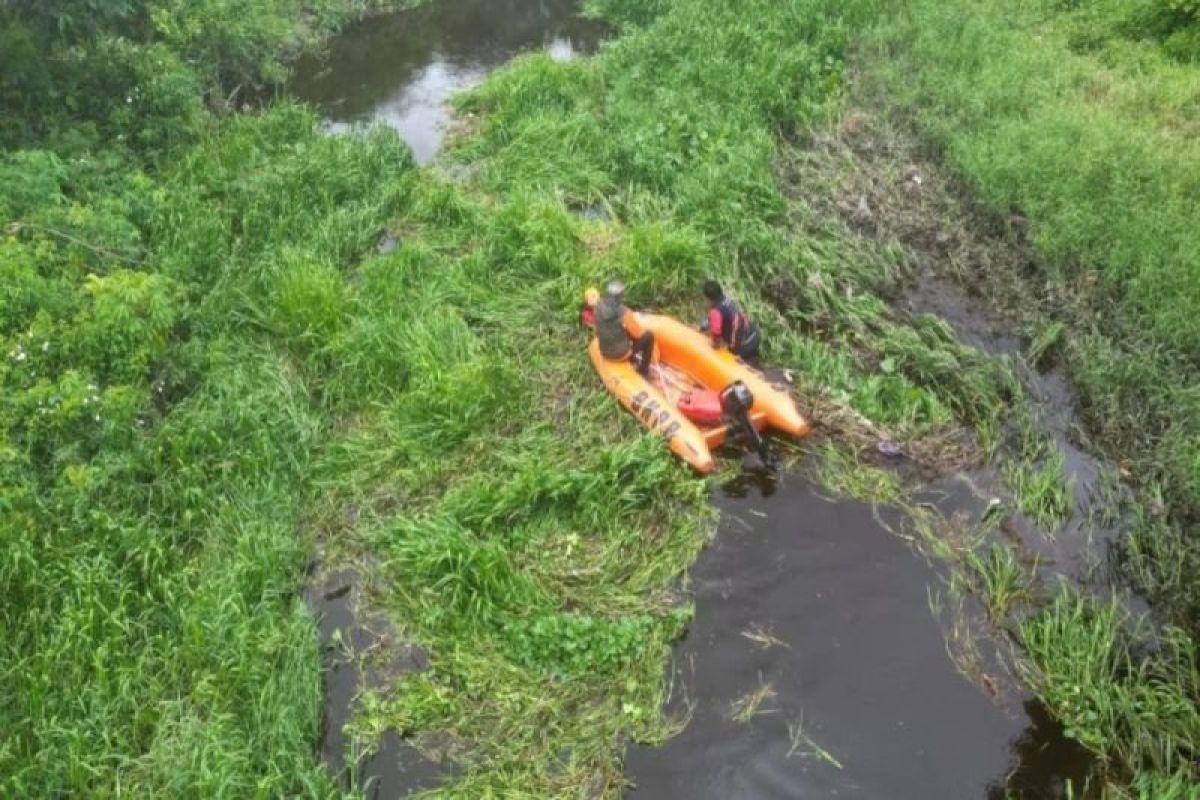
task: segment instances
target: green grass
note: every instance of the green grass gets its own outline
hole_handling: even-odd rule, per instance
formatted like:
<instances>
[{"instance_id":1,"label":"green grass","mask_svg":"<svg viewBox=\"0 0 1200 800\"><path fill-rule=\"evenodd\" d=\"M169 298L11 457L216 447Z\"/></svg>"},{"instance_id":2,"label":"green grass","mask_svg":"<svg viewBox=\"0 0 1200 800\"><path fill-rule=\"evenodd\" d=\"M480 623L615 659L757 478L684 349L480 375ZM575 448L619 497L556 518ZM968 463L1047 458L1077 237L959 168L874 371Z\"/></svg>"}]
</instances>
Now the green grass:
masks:
<instances>
[{"instance_id":1,"label":"green grass","mask_svg":"<svg viewBox=\"0 0 1200 800\"><path fill-rule=\"evenodd\" d=\"M847 95L847 47L863 37L918 66L916 82L897 94L987 204L1025 209L1052 280L1096 287L1079 308L1111 312L1097 335L1068 321L1040 326L1031 354L1069 360L1094 424L1161 488L1164 509L1147 511L1126 561L1167 603L1181 595L1195 551L1180 534L1196 489L1189 288L1194 230L1184 227L1195 146L1170 134L1187 121L1191 75L1160 39L1082 50L1052 27L1051 47L1033 48L994 2L942 20L929 2L883 18L876 3L596 0L588 7L623 32L595 57L561 64L543 55L523 56L456 101L480 124L445 157L474 166L460 185L414 169L406 149L390 132L326 138L306 111L281 103L264 112L214 117L200 99L246 71L265 83L295 37L295 3L262 4L242 29L226 3L196 5L214 24L164 32L162 41L82 39L72 91L101 79L97 105L30 110L26 85L0 84L4 105L0 257L8 269L0 301L0 623L0 672L9 702L0 711L0 795L336 797L335 783L313 756L321 699L315 625L297 595L314 542L372 565L373 603L429 654L430 670L364 694L348 729L359 752L393 729L427 750L451 753L461 769L445 797L619 795L626 742L661 743L680 726L663 712L668 649L689 621L685 574L712 530L706 487L598 389L574 318L581 287L623 274L634 305L699 316L698 284L713 275L729 286L768 333L770 361L792 368L828 433L817 472L834 492L903 504L902 482L866 460L880 437L933 464L983 453L1001 460L1025 512L1051 526L1071 511L1061 455L1048 449L1010 368L961 344L938 318L901 316L884 301L913 266L899 248L853 235L799 177L812 166L804 136L831 124ZM1187 759L1195 749L1195 645L1172 628L1152 659L1136 658L1116 609L1066 595L1022 623L1032 683L1079 740L1130 769L1132 790L1148 797L1186 796ZM998 621L1032 594L1011 550L967 557ZM1088 98L1095 53L1144 54L1156 78L1144 95L1127 59L1105 66L1112 101L1062 109L1063 98ZM113 117L106 110L162 58L154 96ZM1045 5L1026 3L1021 25L1056 18ZM613 219L587 222L573 210L599 202ZM400 234L394 253L374 251L385 229ZM1144 132L1121 149L1111 143L1128 127ZM734 711L751 718L769 689ZM963 426L981 441L952 445Z\"/></svg>"},{"instance_id":2,"label":"green grass","mask_svg":"<svg viewBox=\"0 0 1200 800\"><path fill-rule=\"evenodd\" d=\"M1031 575L1027 567L1020 562L1012 547L998 542L993 542L984 555L972 550L967 557L967 562L979 584L979 593L987 604L988 612L993 622L999 625L1005 624L1014 607L1031 600L1033 596Z\"/></svg>"},{"instance_id":3,"label":"green grass","mask_svg":"<svg viewBox=\"0 0 1200 800\"><path fill-rule=\"evenodd\" d=\"M1064 473L1064 458L1057 448L1039 464L1018 461L1010 462L1006 467L1006 477L1019 497L1021 509L1046 530L1053 532L1061 522L1070 515L1073 498L1071 485Z\"/></svg>"},{"instance_id":4,"label":"green grass","mask_svg":"<svg viewBox=\"0 0 1200 800\"><path fill-rule=\"evenodd\" d=\"M1002 215L1018 209L1026 220L1050 297L1025 303L1025 310L1039 309L1031 351L1036 361L1051 343L1079 389L1085 418L1097 441L1124 463L1127 475L1144 490L1160 486L1173 525L1187 529L1199 514L1200 395L1196 393L1200 333L1195 276L1200 273L1200 229L1194 223L1200 166L1195 100L1200 94L1200 70L1164 51L1160 24L1169 4L1146 1L1065 4L1030 0L956 4L952 14L941 4L917 2L886 18L865 41L860 53L873 86L886 87L900 110L932 141L985 207ZM1179 620L1195 619L1200 597L1189 583L1176 582L1162 597ZM1200 552L1192 548L1184 555L1191 566L1200 563ZM1150 580L1162 586L1166 574Z\"/></svg>"},{"instance_id":5,"label":"green grass","mask_svg":"<svg viewBox=\"0 0 1200 800\"><path fill-rule=\"evenodd\" d=\"M1200 715L1193 699L1200 682L1194 642L1185 631L1169 627L1162 633L1158 650L1146 659L1132 650L1139 633L1127 620L1117 601L1101 602L1080 596L1064 588L1051 605L1021 625L1021 634L1030 662L1027 675L1071 736L1090 748L1136 770L1135 791L1145 796L1143 787L1153 785L1164 796L1185 796L1193 784L1190 773L1200 727Z\"/></svg>"}]
</instances>

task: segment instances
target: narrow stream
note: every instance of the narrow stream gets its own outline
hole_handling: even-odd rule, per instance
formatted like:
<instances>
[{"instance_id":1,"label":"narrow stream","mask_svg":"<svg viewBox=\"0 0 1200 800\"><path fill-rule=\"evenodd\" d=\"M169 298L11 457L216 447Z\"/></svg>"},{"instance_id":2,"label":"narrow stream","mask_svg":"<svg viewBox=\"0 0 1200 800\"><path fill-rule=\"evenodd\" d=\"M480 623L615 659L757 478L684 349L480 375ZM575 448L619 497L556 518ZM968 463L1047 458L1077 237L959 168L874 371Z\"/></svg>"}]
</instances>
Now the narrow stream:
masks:
<instances>
[{"instance_id":1,"label":"narrow stream","mask_svg":"<svg viewBox=\"0 0 1200 800\"><path fill-rule=\"evenodd\" d=\"M1062 797L1065 779L1081 785L1091 761L1029 697L1013 690L993 696L959 673L948 653L945 624L930 609L930 593L941 587L943 576L889 529L900 513L846 500L829 501L802 477L787 476L776 486L727 486L715 500L723 515L718 537L695 566L696 619L677 649L673 710L693 714L685 730L663 748L630 747L626 764L637 798L837 798L1036 800ZM603 29L577 17L575 0L442 0L419 9L368 19L335 39L324 54L299 63L291 91L319 109L331 134L376 121L392 127L410 144L418 163L429 163L441 149L449 116L447 98L522 51L544 49L560 59L595 50ZM358 619L355 599L362 590L357 572L330 575L308 592L309 603L318 615L327 658L325 719L319 753L334 772L343 776L351 759L341 727L353 714L356 695L371 682L346 655L389 643L387 621ZM371 797L394 798L438 784L446 774L393 734L385 737L378 753L357 765L355 783ZM928 498L947 514L959 508L976 515L982 501L963 480L941 481ZM410 650L389 667L389 676L423 668L424 654ZM1080 493L1097 478L1086 458L1077 459L1068 451ZM1069 561L1083 549L1073 534L1055 555ZM1004 333L984 349L1005 349ZM1064 422L1059 442L1070 448Z\"/></svg>"},{"instance_id":2,"label":"narrow stream","mask_svg":"<svg viewBox=\"0 0 1200 800\"><path fill-rule=\"evenodd\" d=\"M578 0L442 0L413 10L368 18L336 37L322 55L306 58L297 64L290 90L295 96L316 106L330 131L338 134L354 125L380 122L393 128L409 143L418 164L429 163L441 148L449 115L447 101L454 92L478 84L486 74L521 52L542 49L558 60L595 50L604 28L577 15Z\"/></svg>"},{"instance_id":3,"label":"narrow stream","mask_svg":"<svg viewBox=\"0 0 1200 800\"><path fill-rule=\"evenodd\" d=\"M674 711L692 710L686 730L662 748L631 747L625 763L637 798L865 798L926 800L930 798L1059 800L1066 778L1081 786L1091 765L1089 754L1071 743L1037 703L1024 696L993 698L958 672L946 652L945 631L931 612L928 592L941 584L940 574L888 528L901 524L901 513L848 500L828 501L806 480L788 475L774 492L742 486L722 492L716 501L723 518L715 541L693 570L697 617L676 652ZM765 695L756 711L748 713L757 691Z\"/></svg>"},{"instance_id":4,"label":"narrow stream","mask_svg":"<svg viewBox=\"0 0 1200 800\"><path fill-rule=\"evenodd\" d=\"M1066 375L1058 367L1042 372L1026 364L1022 356L1022 340L1005 322L992 315L986 305L947 280L926 271L898 302L902 310L912 315L933 314L947 323L960 341L994 357L1010 358L1028 394L1039 431L1050 439L1063 458L1064 475L1070 486L1070 510L1061 527L1049 535L1024 513L1011 513L1006 531L1024 551L1026 556L1036 556L1044 574L1069 576L1079 586L1107 599L1114 590L1110 551L1125 521L1108 517L1121 490L1115 467L1087 451L1085 430L1077 412L1075 394ZM994 469L985 467L960 477L960 481L994 490L1004 482ZM1141 615L1150 610L1143 598L1123 592L1120 599L1132 614Z\"/></svg>"},{"instance_id":5,"label":"narrow stream","mask_svg":"<svg viewBox=\"0 0 1200 800\"><path fill-rule=\"evenodd\" d=\"M375 751L353 763L355 755L349 751L350 742L343 729L354 713L356 698L362 689L386 685L405 674L423 671L428 666L426 653L419 648L399 642L389 621L384 616L364 614L361 607L367 589L362 572L353 568L343 568L313 580L305 593L305 601L318 617L318 629L325 668L324 682L325 698L318 748L319 755L344 790L359 788L371 800L387 800L434 787L443 781L450 770L443 764L429 760L391 730L383 736ZM385 662L365 671L360 669L363 653L388 652Z\"/></svg>"}]
</instances>

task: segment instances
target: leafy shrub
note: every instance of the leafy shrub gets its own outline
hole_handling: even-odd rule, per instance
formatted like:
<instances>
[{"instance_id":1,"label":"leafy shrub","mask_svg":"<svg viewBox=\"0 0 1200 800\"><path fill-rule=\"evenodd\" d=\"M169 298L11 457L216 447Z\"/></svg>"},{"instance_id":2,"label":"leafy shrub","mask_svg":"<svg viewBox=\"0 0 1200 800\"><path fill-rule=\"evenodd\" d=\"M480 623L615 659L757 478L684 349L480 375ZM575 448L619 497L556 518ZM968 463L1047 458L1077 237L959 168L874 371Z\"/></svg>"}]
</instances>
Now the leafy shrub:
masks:
<instances>
[{"instance_id":1,"label":"leafy shrub","mask_svg":"<svg viewBox=\"0 0 1200 800\"><path fill-rule=\"evenodd\" d=\"M29 116L30 106L48 94L52 80L48 65L33 31L0 10L0 143L27 142L35 132Z\"/></svg>"},{"instance_id":2,"label":"leafy shrub","mask_svg":"<svg viewBox=\"0 0 1200 800\"><path fill-rule=\"evenodd\" d=\"M228 0L157 0L148 14L155 33L169 46L206 72L206 84L216 89L244 86L251 88L260 82L281 82L287 73L278 57L295 43L297 31L293 18L300 4L294 0L259 0L250 4Z\"/></svg>"},{"instance_id":3,"label":"leafy shrub","mask_svg":"<svg viewBox=\"0 0 1200 800\"><path fill-rule=\"evenodd\" d=\"M60 282L43 276L38 268L42 264L33 247L28 247L14 238L0 240L0 261L5 264L6 274L4 282L0 286L0 336L18 334L29 325L39 312L46 317L45 327L52 327L51 318L64 314L74 303L75 292Z\"/></svg>"},{"instance_id":4,"label":"leafy shrub","mask_svg":"<svg viewBox=\"0 0 1200 800\"><path fill-rule=\"evenodd\" d=\"M81 373L71 370L55 380L43 379L16 398L16 412L25 422L14 431L16 441L20 442L32 456L34 462L52 470L63 461L78 460L93 449L101 431L100 400L97 386Z\"/></svg>"},{"instance_id":5,"label":"leafy shrub","mask_svg":"<svg viewBox=\"0 0 1200 800\"><path fill-rule=\"evenodd\" d=\"M517 620L506 626L504 634L505 649L511 658L528 668L542 670L558 677L578 677L601 678L612 674L643 654L656 621L647 615L612 621L580 614L554 613Z\"/></svg>"},{"instance_id":6,"label":"leafy shrub","mask_svg":"<svg viewBox=\"0 0 1200 800\"><path fill-rule=\"evenodd\" d=\"M54 154L47 151L25 150L0 153L0 221L19 219L30 211L60 204L64 201L62 187L67 178L67 169Z\"/></svg>"},{"instance_id":7,"label":"leafy shrub","mask_svg":"<svg viewBox=\"0 0 1200 800\"><path fill-rule=\"evenodd\" d=\"M172 332L181 318L180 291L170 279L161 274L128 270L116 270L105 276L90 275L84 285L89 302L79 313L71 326L66 346L79 362L88 365L97 376L106 382L141 383L148 379L150 368L166 353Z\"/></svg>"},{"instance_id":8,"label":"leafy shrub","mask_svg":"<svg viewBox=\"0 0 1200 800\"><path fill-rule=\"evenodd\" d=\"M138 44L119 37L99 39L92 48L69 50L62 67L69 72L70 92L60 99L64 109L73 116L95 123L103 137L140 151L159 152L173 145L190 141L199 131L202 121L200 86L191 70L173 50L161 44Z\"/></svg>"}]
</instances>

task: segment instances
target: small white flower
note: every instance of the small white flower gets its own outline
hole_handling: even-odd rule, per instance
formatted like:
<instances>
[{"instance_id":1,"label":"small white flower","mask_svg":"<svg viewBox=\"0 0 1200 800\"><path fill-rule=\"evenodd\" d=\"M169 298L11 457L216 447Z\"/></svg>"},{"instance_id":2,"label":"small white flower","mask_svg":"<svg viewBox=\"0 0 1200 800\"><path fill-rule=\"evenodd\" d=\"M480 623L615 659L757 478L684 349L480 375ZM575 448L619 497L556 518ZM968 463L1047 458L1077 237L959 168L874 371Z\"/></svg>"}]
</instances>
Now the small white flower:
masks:
<instances>
[{"instance_id":1,"label":"small white flower","mask_svg":"<svg viewBox=\"0 0 1200 800\"><path fill-rule=\"evenodd\" d=\"M97 413L94 418L95 421L98 422L100 421L100 417Z\"/></svg>"},{"instance_id":2,"label":"small white flower","mask_svg":"<svg viewBox=\"0 0 1200 800\"><path fill-rule=\"evenodd\" d=\"M18 350L14 356L15 360L19 362L23 362L27 357L27 353L23 350Z\"/></svg>"},{"instance_id":3,"label":"small white flower","mask_svg":"<svg viewBox=\"0 0 1200 800\"><path fill-rule=\"evenodd\" d=\"M127 104L131 104L133 102L133 98L131 96L127 96L126 99Z\"/></svg>"},{"instance_id":4,"label":"small white flower","mask_svg":"<svg viewBox=\"0 0 1200 800\"><path fill-rule=\"evenodd\" d=\"M42 351L46 353L49 349L50 345L49 341L44 341L42 347Z\"/></svg>"}]
</instances>

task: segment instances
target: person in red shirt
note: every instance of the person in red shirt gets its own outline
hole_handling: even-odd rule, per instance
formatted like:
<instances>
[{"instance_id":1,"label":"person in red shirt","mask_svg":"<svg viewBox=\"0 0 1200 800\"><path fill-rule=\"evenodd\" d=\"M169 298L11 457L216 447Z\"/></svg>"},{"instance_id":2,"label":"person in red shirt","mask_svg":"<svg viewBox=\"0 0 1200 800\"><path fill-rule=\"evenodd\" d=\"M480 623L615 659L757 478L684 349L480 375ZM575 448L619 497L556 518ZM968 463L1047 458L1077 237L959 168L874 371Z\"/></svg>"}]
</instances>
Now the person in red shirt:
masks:
<instances>
[{"instance_id":1,"label":"person in red shirt","mask_svg":"<svg viewBox=\"0 0 1200 800\"><path fill-rule=\"evenodd\" d=\"M583 302L580 308L580 323L586 326L595 328L595 309L600 299L599 291L594 288L590 287L585 290L583 297Z\"/></svg>"},{"instance_id":2,"label":"person in red shirt","mask_svg":"<svg viewBox=\"0 0 1200 800\"><path fill-rule=\"evenodd\" d=\"M703 292L709 303L707 318L701 325L701 330L709 332L714 348L727 347L738 357L749 360L757 358L760 351L761 337L757 326L749 322L734 299L726 295L719 283L713 280L706 280L703 287Z\"/></svg>"}]
</instances>

